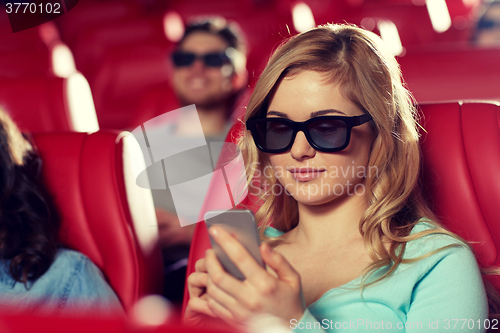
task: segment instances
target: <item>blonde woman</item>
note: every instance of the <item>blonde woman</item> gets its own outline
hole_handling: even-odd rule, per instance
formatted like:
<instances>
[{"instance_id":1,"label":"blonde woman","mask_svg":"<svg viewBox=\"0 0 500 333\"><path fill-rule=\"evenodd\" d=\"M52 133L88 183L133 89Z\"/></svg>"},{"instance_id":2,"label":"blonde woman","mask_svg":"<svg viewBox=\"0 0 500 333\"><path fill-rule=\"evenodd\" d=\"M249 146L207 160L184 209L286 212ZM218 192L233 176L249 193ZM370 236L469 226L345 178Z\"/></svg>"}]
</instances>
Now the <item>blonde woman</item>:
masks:
<instances>
[{"instance_id":1,"label":"blonde woman","mask_svg":"<svg viewBox=\"0 0 500 333\"><path fill-rule=\"evenodd\" d=\"M488 314L487 299L480 272L469 246L439 225L420 195L418 184L420 158L416 114L409 92L403 87L398 64L375 34L350 25L326 25L293 37L273 55L256 86L245 116L246 130L239 143L248 169L249 188L262 197L263 204L256 215L264 241L260 251L268 269L261 268L235 239L220 228L210 228L210 232L247 278L242 282L225 273L211 249L196 264L196 271L188 279L190 298L185 317L185 322L197 324L212 316L234 325L240 325L259 314L270 314L280 318L295 331L331 331L354 330L359 332L394 331L439 332L457 327L455 320L473 320L475 325L466 331L481 331Z\"/></svg>"}]
</instances>

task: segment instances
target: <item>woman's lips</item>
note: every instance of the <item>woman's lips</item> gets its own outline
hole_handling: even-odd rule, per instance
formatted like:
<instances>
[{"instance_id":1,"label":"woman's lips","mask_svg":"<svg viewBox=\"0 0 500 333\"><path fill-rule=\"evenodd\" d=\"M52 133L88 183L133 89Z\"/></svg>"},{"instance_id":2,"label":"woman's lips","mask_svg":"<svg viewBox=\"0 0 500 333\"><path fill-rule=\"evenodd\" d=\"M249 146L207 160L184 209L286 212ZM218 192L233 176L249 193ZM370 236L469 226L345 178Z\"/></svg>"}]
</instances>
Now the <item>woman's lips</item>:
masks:
<instances>
[{"instance_id":1,"label":"woman's lips","mask_svg":"<svg viewBox=\"0 0 500 333\"><path fill-rule=\"evenodd\" d=\"M324 169L306 168L289 168L288 170L291 174L294 179L300 182L306 182L320 177L321 173L325 171Z\"/></svg>"}]
</instances>

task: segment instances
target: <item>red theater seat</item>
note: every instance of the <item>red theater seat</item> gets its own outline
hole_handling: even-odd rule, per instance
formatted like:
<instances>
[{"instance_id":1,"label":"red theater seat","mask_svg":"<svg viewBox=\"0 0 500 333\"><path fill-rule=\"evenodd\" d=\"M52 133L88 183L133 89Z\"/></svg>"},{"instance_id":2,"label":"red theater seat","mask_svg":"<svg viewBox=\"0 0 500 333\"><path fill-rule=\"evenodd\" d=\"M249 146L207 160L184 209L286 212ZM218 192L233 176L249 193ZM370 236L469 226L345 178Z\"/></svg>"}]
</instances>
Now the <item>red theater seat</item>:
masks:
<instances>
[{"instance_id":1,"label":"red theater seat","mask_svg":"<svg viewBox=\"0 0 500 333\"><path fill-rule=\"evenodd\" d=\"M476 252L479 262L484 266L500 266L498 252L500 248L500 211L498 207L500 202L500 105L496 103L453 102L442 104L426 104L421 106L424 117L422 123L427 132L422 134L421 145L423 156L423 186L434 209L441 221L451 230L470 242ZM500 278L491 278L496 288L500 291Z\"/></svg>"},{"instance_id":2,"label":"red theater seat","mask_svg":"<svg viewBox=\"0 0 500 333\"><path fill-rule=\"evenodd\" d=\"M402 70L403 76L410 90L414 95L418 103L455 100L462 99L500 100L500 48L484 49L475 49L468 47L449 47L440 49L417 49L409 50L405 56L397 58Z\"/></svg>"},{"instance_id":3,"label":"red theater seat","mask_svg":"<svg viewBox=\"0 0 500 333\"><path fill-rule=\"evenodd\" d=\"M28 314L20 314L0 313L0 326L2 332L11 333L31 333L35 332L40 333L90 333L88 332L97 333L240 333L241 331L235 329L229 330L202 329L198 327L190 327L172 323L167 323L159 325L146 325L121 317L106 318L89 316L74 317L36 316Z\"/></svg>"},{"instance_id":4,"label":"red theater seat","mask_svg":"<svg viewBox=\"0 0 500 333\"><path fill-rule=\"evenodd\" d=\"M76 73L67 78L39 78L0 79L0 106L6 110L18 125L22 131L35 132L68 131L93 132L99 129L97 118L89 85L84 77L80 73Z\"/></svg>"},{"instance_id":5,"label":"red theater seat","mask_svg":"<svg viewBox=\"0 0 500 333\"><path fill-rule=\"evenodd\" d=\"M43 49L46 45L46 44L42 35L42 32L47 30L45 25L39 26L35 28L25 30L14 33L12 31L9 26L9 22L6 14L5 16L5 20L1 19L0 20L2 27L0 31L0 37L2 41L0 44L0 53L17 51L38 50ZM5 29L3 27L8 27L10 28Z\"/></svg>"},{"instance_id":6,"label":"red theater seat","mask_svg":"<svg viewBox=\"0 0 500 333\"><path fill-rule=\"evenodd\" d=\"M36 50L26 51L0 52L0 69L2 78L11 78L15 79L20 77L33 76L39 76L43 77L52 75L53 71L49 52L46 49L42 49L36 52L32 52Z\"/></svg>"},{"instance_id":7,"label":"red theater seat","mask_svg":"<svg viewBox=\"0 0 500 333\"><path fill-rule=\"evenodd\" d=\"M76 72L72 54L68 47L60 41L58 32L53 22L48 22L37 27L15 33L8 31L0 32L0 75L1 78L18 78L30 76L47 77L66 77Z\"/></svg>"},{"instance_id":8,"label":"red theater seat","mask_svg":"<svg viewBox=\"0 0 500 333\"><path fill-rule=\"evenodd\" d=\"M170 83L165 82L149 89L141 98L138 106L136 110L131 116L129 124L129 128L135 128L147 121L167 112L180 108L181 106Z\"/></svg>"},{"instance_id":9,"label":"red theater seat","mask_svg":"<svg viewBox=\"0 0 500 333\"><path fill-rule=\"evenodd\" d=\"M132 128L131 123L134 119L135 114L142 98L151 88L159 84L167 82L169 77L168 63L169 49L165 38L162 43L151 43L108 50L99 67L95 79L90 82L94 95L99 123L102 128L127 129Z\"/></svg>"},{"instance_id":10,"label":"red theater seat","mask_svg":"<svg viewBox=\"0 0 500 333\"><path fill-rule=\"evenodd\" d=\"M73 50L77 67L91 82L99 68L99 64L103 61L107 50L118 47L125 46L129 46L130 49L135 48L140 48L143 43L150 42L154 42L165 38L161 19L146 19L138 17L137 18L121 21L115 21L107 22L85 29L79 35L78 40L73 42Z\"/></svg>"},{"instance_id":11,"label":"red theater seat","mask_svg":"<svg viewBox=\"0 0 500 333\"><path fill-rule=\"evenodd\" d=\"M64 44L60 42L54 42L48 47L44 47L41 49L28 49L20 51L4 52L0 52L0 77L3 79L15 79L31 77L61 77L66 78L77 72L72 54L68 47Z\"/></svg>"},{"instance_id":12,"label":"red theater seat","mask_svg":"<svg viewBox=\"0 0 500 333\"><path fill-rule=\"evenodd\" d=\"M59 30L64 41L72 48L79 37L81 33L85 33L86 29L113 21L117 22L121 20L133 19L137 16L139 9L133 1L79 1L77 6L64 15L54 20L59 27Z\"/></svg>"},{"instance_id":13,"label":"red theater seat","mask_svg":"<svg viewBox=\"0 0 500 333\"><path fill-rule=\"evenodd\" d=\"M484 266L500 266L500 260L498 253L500 246L500 211L498 207L500 200L500 105L492 103L466 102L454 102L443 104L425 104L420 106L424 117L422 123L427 132L422 133L421 145L424 161L422 180L426 194L442 223L454 232L471 242L478 256L479 262ZM187 276L194 271L194 265L197 260L203 257L210 244L205 223L198 223L195 228L187 270ZM204 212L217 207L217 190L210 189L212 195L207 195ZM241 136L242 124L236 124L227 137L228 142L235 142ZM500 291L500 278L490 278L496 288ZM185 310L189 297L186 287L183 308ZM241 204L252 206L249 198Z\"/></svg>"},{"instance_id":14,"label":"red theater seat","mask_svg":"<svg viewBox=\"0 0 500 333\"><path fill-rule=\"evenodd\" d=\"M117 294L126 311L142 296L154 293L161 293L163 287L161 256L159 247L157 225L151 193L137 186L133 175L131 161L144 163L140 147L132 137L123 133L111 131L91 133L76 133L38 134L34 136L34 142L43 161L43 178L59 209L62 220L62 226L59 239L66 246L84 253L101 269L111 286Z\"/></svg>"}]
</instances>

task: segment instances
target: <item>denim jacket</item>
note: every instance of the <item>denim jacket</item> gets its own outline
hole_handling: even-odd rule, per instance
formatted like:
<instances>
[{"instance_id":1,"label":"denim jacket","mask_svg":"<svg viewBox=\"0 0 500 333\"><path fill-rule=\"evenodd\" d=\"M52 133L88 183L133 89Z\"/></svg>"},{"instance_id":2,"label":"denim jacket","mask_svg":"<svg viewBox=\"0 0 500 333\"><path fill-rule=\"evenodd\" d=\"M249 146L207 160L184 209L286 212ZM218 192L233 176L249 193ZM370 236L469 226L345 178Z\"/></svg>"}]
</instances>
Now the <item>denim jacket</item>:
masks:
<instances>
[{"instance_id":1,"label":"denim jacket","mask_svg":"<svg viewBox=\"0 0 500 333\"><path fill-rule=\"evenodd\" d=\"M0 306L6 307L10 310L23 310L28 309L36 313L51 312L56 314L87 311L102 314L120 312L124 312L116 295L104 278L101 271L84 255L76 251L60 248L57 253L54 261L46 273L36 280L27 284L28 288L22 283L14 281L8 271L9 262L0 262Z\"/></svg>"}]
</instances>

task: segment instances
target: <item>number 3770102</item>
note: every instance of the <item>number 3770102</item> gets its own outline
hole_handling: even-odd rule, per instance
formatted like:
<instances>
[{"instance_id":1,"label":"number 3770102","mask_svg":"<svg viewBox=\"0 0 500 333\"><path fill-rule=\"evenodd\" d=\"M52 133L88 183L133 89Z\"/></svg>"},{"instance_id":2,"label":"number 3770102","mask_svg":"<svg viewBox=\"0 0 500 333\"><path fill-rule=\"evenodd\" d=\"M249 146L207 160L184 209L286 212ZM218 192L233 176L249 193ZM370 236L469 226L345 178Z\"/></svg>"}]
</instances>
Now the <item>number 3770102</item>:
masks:
<instances>
[{"instance_id":1,"label":"number 3770102","mask_svg":"<svg viewBox=\"0 0 500 333\"><path fill-rule=\"evenodd\" d=\"M61 14L61 3L56 2L54 3L38 3L40 4L32 3L25 3L13 2L15 3L6 2L5 5L7 14L26 14L30 13L33 14L37 13L42 14L46 13L47 14Z\"/></svg>"},{"instance_id":2,"label":"number 3770102","mask_svg":"<svg viewBox=\"0 0 500 333\"><path fill-rule=\"evenodd\" d=\"M457 329L462 329L460 330L468 329L472 330L473 329L488 329L499 330L499 323L498 319L484 319L484 321L479 319L478 320L468 319L445 319L443 328L447 330L450 329L454 330Z\"/></svg>"}]
</instances>

